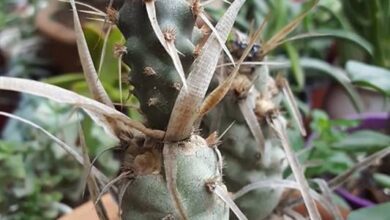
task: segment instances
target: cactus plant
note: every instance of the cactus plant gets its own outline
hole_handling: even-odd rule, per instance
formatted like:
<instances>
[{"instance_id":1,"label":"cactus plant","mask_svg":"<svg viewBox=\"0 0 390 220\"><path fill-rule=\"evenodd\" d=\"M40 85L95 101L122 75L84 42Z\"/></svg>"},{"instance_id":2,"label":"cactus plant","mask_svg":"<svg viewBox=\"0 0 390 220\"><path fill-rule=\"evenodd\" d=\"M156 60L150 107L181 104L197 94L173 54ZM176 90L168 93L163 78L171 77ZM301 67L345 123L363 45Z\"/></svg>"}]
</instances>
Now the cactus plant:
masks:
<instances>
[{"instance_id":1,"label":"cactus plant","mask_svg":"<svg viewBox=\"0 0 390 220\"><path fill-rule=\"evenodd\" d=\"M164 144L153 141L144 141L142 146L133 146L130 152L126 152L125 164L123 172L129 171L131 184L123 184L124 189L123 201L121 206L123 219L161 219L170 217L176 219L228 219L229 213L227 205L212 192L215 186L225 188L222 183L222 172L220 168L222 158L218 157L217 149L209 147L204 139L199 136L188 134L183 141L176 141L171 144ZM148 125L152 128L166 130L179 92L182 87L180 75L174 61L170 60L170 55L164 51L165 42L161 42L153 24L149 22L150 13L149 4L155 4L154 8L159 27L162 31L165 41L173 41L178 51L183 54L181 61L184 72L188 72L194 60L196 41L197 37L192 35L198 30L194 29L198 2L194 2L192 6L186 1L181 0L163 1L144 1L126 1L119 11L119 18L118 27L125 36L127 49L124 60L132 69L130 83L135 86L134 94L139 100ZM237 12L237 5L243 4L238 1L233 9Z\"/></svg>"},{"instance_id":2,"label":"cactus plant","mask_svg":"<svg viewBox=\"0 0 390 220\"><path fill-rule=\"evenodd\" d=\"M122 60L131 67L131 77L130 82L135 88L134 94L138 98L146 118L146 125L134 121L114 109L111 101L98 78L86 45L77 13L74 13L75 29L79 51L86 80L94 97L98 102L74 94L68 91L40 83L14 79L0 79L0 88L10 90L25 91L81 107L98 121L103 123L108 132L120 140L123 152L122 165L118 177L109 183L102 191L119 182L118 200L122 219L229 219L229 208L241 219L247 219L228 194L222 179L222 157L213 142L208 142L194 132L200 119L223 97L231 86L237 92L239 97L247 95L240 109L250 110L252 119L243 118L228 101L238 97L228 96L224 105L229 106L226 112L229 117L237 118L238 122L229 132L227 137L237 135L248 140L247 146L241 148L238 142L230 143L234 157L225 151L228 159L250 160L251 165L244 167L240 161L227 170L228 182L232 183L232 190L236 190L244 184L250 183L253 171L255 178L280 178L282 169L280 162L284 153L277 147L278 143L270 138L271 133L276 133L277 139L284 139L285 124L276 123L281 117L278 111L279 91L284 91L283 83L275 83L268 75L266 68L260 68L260 79L265 83L258 83L260 93L251 88L251 72L246 76L238 73L240 65L249 52L261 31L261 27L256 32L227 81L215 90L205 99L206 93L216 67L221 51L226 47L220 44L226 40L240 8L246 0L236 0L231 4L206 41L197 44L198 35L194 26L196 17L205 18L200 6L200 1L172 0L157 1L153 0L131 0L124 3L119 11L118 20L113 17L126 40L126 50ZM260 191L252 194L254 199L246 204L244 199L241 205L251 218L263 217L273 209L279 199L280 191L276 190L270 192ZM245 123L253 120L257 122L255 112L251 111L251 106L259 111L257 115L261 123L265 122L271 126L264 130L266 141L263 147L259 128L246 127ZM269 196L263 200L267 210L255 213L252 211L259 194ZM77 153L70 151L80 163L85 163L86 157L82 158ZM310 201L310 197L305 196L306 186L301 189L305 202ZM239 172L243 173L243 181L236 181ZM265 44L264 48L273 49L275 44ZM71 0L72 9L76 12L76 3ZM283 34L272 40L278 43ZM264 53L256 54L263 59ZM46 94L45 90L57 91ZM298 180L302 184L302 175ZM308 210L313 211L313 204ZM258 161L260 154L263 160ZM198 56L194 59L194 51ZM211 104L211 100L218 100ZM298 171L293 168L294 174Z\"/></svg>"}]
</instances>

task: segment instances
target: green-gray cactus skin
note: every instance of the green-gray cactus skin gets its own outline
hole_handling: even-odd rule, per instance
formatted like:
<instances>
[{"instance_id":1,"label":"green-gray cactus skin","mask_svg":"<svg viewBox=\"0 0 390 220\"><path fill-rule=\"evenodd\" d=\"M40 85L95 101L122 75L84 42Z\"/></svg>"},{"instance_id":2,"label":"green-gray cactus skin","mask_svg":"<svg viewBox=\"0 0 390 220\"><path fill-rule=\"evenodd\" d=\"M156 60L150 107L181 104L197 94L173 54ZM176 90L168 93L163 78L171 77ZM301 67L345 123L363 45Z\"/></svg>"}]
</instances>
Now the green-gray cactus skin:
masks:
<instances>
[{"instance_id":1,"label":"green-gray cactus skin","mask_svg":"<svg viewBox=\"0 0 390 220\"><path fill-rule=\"evenodd\" d=\"M131 70L130 82L134 87L134 95L139 99L142 112L145 114L149 128L165 130L169 120L171 112L181 86L180 78L170 57L161 44L155 34L150 23L145 6L144 0L132 0L125 2L119 11L119 17L118 26L126 40L127 53L124 57L124 62L130 66ZM194 59L193 50L194 52L193 36L195 21L195 17L192 13L190 5L186 0L163 0L155 2L157 19L162 31L173 31L175 35L175 45L180 54L179 54L183 67L185 73L187 73Z\"/></svg>"},{"instance_id":2,"label":"green-gray cactus skin","mask_svg":"<svg viewBox=\"0 0 390 220\"><path fill-rule=\"evenodd\" d=\"M176 182L178 191L181 197L181 201L185 210L188 219L199 220L225 220L229 219L229 209L227 205L213 193L208 190L207 184L211 181L220 182L222 178L219 162L218 154L216 154L215 149L209 147L204 139L199 136L194 135L187 141L181 143L178 147L172 148L172 153L175 157L175 166L177 170ZM127 220L175 219L181 219L176 213L172 200L167 189L164 172L152 172L147 174L137 176L131 183L125 192L122 204L122 219ZM162 168L164 161L159 164Z\"/></svg>"}]
</instances>

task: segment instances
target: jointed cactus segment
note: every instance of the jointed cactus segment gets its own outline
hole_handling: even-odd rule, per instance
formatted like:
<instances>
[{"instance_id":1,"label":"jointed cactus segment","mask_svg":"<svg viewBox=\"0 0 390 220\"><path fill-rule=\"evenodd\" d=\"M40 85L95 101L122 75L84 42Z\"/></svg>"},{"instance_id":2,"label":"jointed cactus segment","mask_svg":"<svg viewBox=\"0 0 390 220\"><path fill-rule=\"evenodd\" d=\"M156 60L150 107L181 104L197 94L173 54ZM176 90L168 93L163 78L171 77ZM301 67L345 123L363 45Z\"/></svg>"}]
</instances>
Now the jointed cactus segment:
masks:
<instances>
[{"instance_id":1,"label":"jointed cactus segment","mask_svg":"<svg viewBox=\"0 0 390 220\"><path fill-rule=\"evenodd\" d=\"M208 190L208 184L212 183L221 184L222 176L219 164L219 158L214 149L209 147L204 139L198 136L192 136L189 141L174 144L164 147L170 147L170 153L175 159L177 190L181 196L181 202L185 210L186 217L189 219L206 220L213 219L217 220L222 219L228 219L229 213L227 205L214 194ZM164 161L162 155L162 144L152 144L147 146L143 146L137 149L133 148L126 153L126 163L130 166L123 169L130 169L134 172L135 178L128 181L132 181L125 193L122 204L122 218L127 220L130 219L144 220L155 219L184 219L177 212L174 207L165 182L165 174L162 169Z\"/></svg>"},{"instance_id":2,"label":"jointed cactus segment","mask_svg":"<svg viewBox=\"0 0 390 220\"><path fill-rule=\"evenodd\" d=\"M118 26L125 37L126 41L127 52L124 58L125 63L129 65L131 69L131 76L130 81L134 88L134 95L140 100L141 108L147 119L147 123L151 128L165 130L168 123L175 100L182 85L180 78L169 55L164 49L153 30L147 14L145 4L143 0L133 0L131 1L126 1L119 12L119 21ZM166 0L155 2L157 19L161 29L166 39L173 40L177 49L181 55L180 57L185 72L188 72L189 68L193 62L194 58L193 54L195 46L192 42L195 22L195 17L192 13L191 8L188 2L184 0Z\"/></svg>"}]
</instances>

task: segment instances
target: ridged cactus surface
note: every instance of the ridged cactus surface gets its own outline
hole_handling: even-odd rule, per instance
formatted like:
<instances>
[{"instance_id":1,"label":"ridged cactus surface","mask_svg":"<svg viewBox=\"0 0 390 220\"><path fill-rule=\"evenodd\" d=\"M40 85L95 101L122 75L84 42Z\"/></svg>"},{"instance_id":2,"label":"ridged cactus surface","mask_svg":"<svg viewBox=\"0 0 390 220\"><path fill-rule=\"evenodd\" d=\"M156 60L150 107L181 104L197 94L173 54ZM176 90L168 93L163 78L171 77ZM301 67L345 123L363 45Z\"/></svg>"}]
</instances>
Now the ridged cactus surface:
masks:
<instances>
[{"instance_id":1,"label":"ridged cactus surface","mask_svg":"<svg viewBox=\"0 0 390 220\"><path fill-rule=\"evenodd\" d=\"M148 124L151 128L165 130L169 120L171 112L177 96L182 85L179 76L169 55L164 49L153 30L147 14L144 1L142 0L131 0L124 3L119 12L119 21L118 26L126 40L127 53L124 58L124 62L130 66L131 70L130 82L134 87L134 95L139 99L142 111L146 116ZM192 42L195 17L192 13L191 8L188 2L184 0L161 0L155 2L157 18L160 28L164 34L168 34L174 37L175 45L180 55L184 71L186 74L194 59L193 53L194 49L194 45Z\"/></svg>"}]
</instances>

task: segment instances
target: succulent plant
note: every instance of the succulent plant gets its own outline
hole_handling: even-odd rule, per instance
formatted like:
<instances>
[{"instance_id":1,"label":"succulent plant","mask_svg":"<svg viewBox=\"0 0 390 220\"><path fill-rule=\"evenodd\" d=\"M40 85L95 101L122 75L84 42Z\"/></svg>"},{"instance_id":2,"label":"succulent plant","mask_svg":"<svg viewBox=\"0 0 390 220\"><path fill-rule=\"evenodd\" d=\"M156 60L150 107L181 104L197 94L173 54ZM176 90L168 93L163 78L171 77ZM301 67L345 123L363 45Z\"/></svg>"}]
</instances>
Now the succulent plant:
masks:
<instances>
[{"instance_id":1,"label":"succulent plant","mask_svg":"<svg viewBox=\"0 0 390 220\"><path fill-rule=\"evenodd\" d=\"M123 183L122 218L128 219L228 219L229 209L225 203L213 193L214 190L228 192L222 182L222 170L220 165L222 161L217 149L209 146L203 138L187 131L182 137L175 137L176 134L165 136L165 140L170 141L168 144L145 137L139 146L130 146L126 152L122 173L128 173L129 184ZM188 87L180 74L199 71L194 63L199 30L195 26L195 21L198 15L199 3L195 1L190 5L188 1L180 0L158 1L137 1L126 1L119 11L118 27L122 32L126 40L126 52L122 59L131 67L130 82L134 87L134 95L138 98L149 127L169 131L169 126L173 123L183 123L175 118L174 109L181 105L177 101L180 92L186 96L191 94L194 85L187 79ZM237 0L233 7L233 13L238 14L237 6L243 3ZM175 60L176 49L180 55L180 60ZM187 127L192 127L194 122L189 119ZM200 53L200 58L209 52L205 50ZM214 59L218 59L219 53L213 53ZM221 34L227 39L228 30ZM213 71L212 67L208 71L210 76ZM153 24L153 19L158 20L157 24ZM207 87L203 89L205 94ZM173 51L169 48L173 46Z\"/></svg>"},{"instance_id":2,"label":"succulent plant","mask_svg":"<svg viewBox=\"0 0 390 220\"><path fill-rule=\"evenodd\" d=\"M0 78L0 89L23 91L81 107L105 128L107 132L118 139L122 148L121 168L117 177L108 183L107 179L94 168L91 169L93 177L98 179L95 188L99 188L99 184L106 184L100 195L112 186L118 186L118 191L114 190L120 209L122 219L229 219L229 207L239 219L256 219L265 217L277 205L281 190L259 190L237 200L238 204L245 214L234 203L227 191L236 191L241 187L261 179L280 179L283 168L282 161L284 154L280 146L284 148L289 162L296 165L291 167L300 185L304 200L309 203L309 213L316 218L312 198L308 196L308 187L287 143L285 132L286 124L279 111L280 94L287 95L291 101L291 95L283 77L273 80L269 75L267 66L251 68L249 73L240 68L245 58L255 56L262 61L268 52L277 46L286 33L279 34L263 45L262 49L252 53L252 49L262 30L262 25L249 40L246 48L239 56L238 62L228 75L220 76L224 81L206 96L223 49L233 63L233 57L226 47L225 44L239 10L246 0L234 0L214 28L208 20L200 1L174 0L130 0L124 2L118 13L110 9L108 12L110 24L117 24L126 41L119 57L131 68L130 82L134 87L134 94L138 99L146 120L144 124L133 120L116 110L98 78L97 72L93 65L82 31L78 15L74 12L75 30L79 52L86 80L95 101L56 87L42 83L10 78ZM224 137L222 146L227 160L226 175L227 189L223 179L223 162L222 157L212 136L205 139L198 134L198 126L205 115L204 123L212 132L213 114L206 114L221 101L224 112L221 116L221 126L225 127L232 119L237 121ZM207 27L211 29L211 33L202 38L202 33L195 25L196 19L202 19ZM82 157L62 143L62 146L82 164L89 164L87 156ZM72 10L76 12L76 3L71 0ZM283 30L294 29L295 23ZM100 196L91 193L98 201ZM229 95L222 100L228 91ZM257 209L259 205L264 209Z\"/></svg>"}]
</instances>

